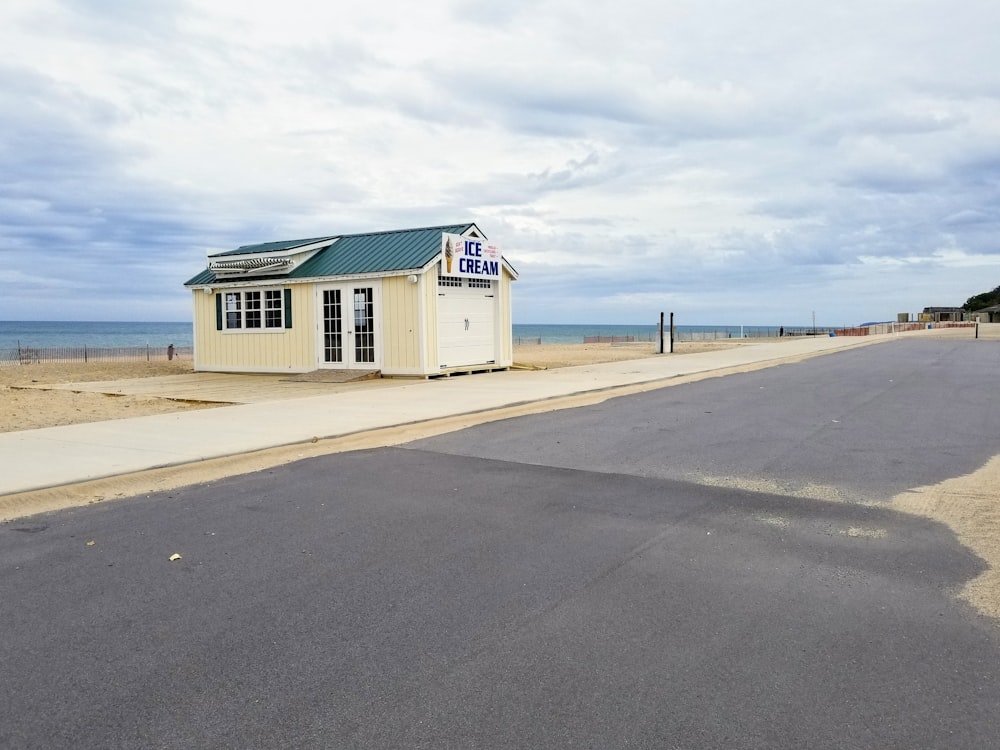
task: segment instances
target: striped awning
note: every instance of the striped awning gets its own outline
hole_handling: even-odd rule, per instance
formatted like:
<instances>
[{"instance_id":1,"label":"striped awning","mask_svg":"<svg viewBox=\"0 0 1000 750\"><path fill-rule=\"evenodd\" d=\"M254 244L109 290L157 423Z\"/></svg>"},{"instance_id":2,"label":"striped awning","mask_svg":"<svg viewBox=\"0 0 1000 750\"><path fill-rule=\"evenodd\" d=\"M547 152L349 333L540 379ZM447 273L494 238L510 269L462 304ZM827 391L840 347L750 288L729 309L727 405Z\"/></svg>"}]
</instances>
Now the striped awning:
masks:
<instances>
[{"instance_id":1,"label":"striped awning","mask_svg":"<svg viewBox=\"0 0 1000 750\"><path fill-rule=\"evenodd\" d=\"M294 262L288 258L243 258L243 259L219 261L210 261L209 270L217 273L230 274L241 274L271 272L289 270Z\"/></svg>"}]
</instances>

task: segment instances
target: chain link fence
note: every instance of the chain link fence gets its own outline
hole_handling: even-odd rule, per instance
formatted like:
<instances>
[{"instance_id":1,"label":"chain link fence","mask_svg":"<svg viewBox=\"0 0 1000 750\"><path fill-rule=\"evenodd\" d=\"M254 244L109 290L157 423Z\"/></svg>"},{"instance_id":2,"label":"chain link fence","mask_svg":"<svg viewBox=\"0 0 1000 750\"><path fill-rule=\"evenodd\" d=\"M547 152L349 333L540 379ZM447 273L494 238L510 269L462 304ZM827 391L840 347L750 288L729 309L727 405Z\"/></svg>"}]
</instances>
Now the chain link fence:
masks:
<instances>
[{"instance_id":1,"label":"chain link fence","mask_svg":"<svg viewBox=\"0 0 1000 750\"><path fill-rule=\"evenodd\" d=\"M10 348L0 348L0 367L45 363L80 362L122 362L161 361L177 359L185 359L189 360L193 358L193 347L176 347L172 345L164 347L145 346L141 347L87 347L38 348L18 345Z\"/></svg>"}]
</instances>

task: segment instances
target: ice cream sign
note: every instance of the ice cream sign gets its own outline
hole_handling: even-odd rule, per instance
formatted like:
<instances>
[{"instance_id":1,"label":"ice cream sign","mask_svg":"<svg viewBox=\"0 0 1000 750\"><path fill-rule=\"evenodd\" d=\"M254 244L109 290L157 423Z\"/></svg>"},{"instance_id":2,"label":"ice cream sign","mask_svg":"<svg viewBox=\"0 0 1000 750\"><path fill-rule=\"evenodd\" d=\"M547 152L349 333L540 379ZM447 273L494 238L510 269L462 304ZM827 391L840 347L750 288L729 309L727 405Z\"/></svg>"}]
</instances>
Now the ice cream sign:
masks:
<instances>
[{"instance_id":1,"label":"ice cream sign","mask_svg":"<svg viewBox=\"0 0 1000 750\"><path fill-rule=\"evenodd\" d=\"M442 233L443 274L453 276L494 279L500 279L501 253L498 247L480 238L464 237L459 235Z\"/></svg>"}]
</instances>

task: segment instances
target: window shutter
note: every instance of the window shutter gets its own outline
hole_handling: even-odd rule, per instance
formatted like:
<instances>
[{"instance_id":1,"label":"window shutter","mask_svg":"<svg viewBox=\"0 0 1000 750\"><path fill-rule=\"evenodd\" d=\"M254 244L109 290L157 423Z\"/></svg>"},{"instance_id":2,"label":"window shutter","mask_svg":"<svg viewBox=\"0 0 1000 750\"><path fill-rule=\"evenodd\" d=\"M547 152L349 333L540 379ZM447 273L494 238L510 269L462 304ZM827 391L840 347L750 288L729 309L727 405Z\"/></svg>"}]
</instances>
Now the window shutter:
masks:
<instances>
[{"instance_id":1,"label":"window shutter","mask_svg":"<svg viewBox=\"0 0 1000 750\"><path fill-rule=\"evenodd\" d=\"M223 316L222 293L215 293L216 313L216 329L220 331L223 329Z\"/></svg>"},{"instance_id":2,"label":"window shutter","mask_svg":"<svg viewBox=\"0 0 1000 750\"><path fill-rule=\"evenodd\" d=\"M287 330L292 328L292 296L290 287L283 290L284 298L284 326Z\"/></svg>"}]
</instances>

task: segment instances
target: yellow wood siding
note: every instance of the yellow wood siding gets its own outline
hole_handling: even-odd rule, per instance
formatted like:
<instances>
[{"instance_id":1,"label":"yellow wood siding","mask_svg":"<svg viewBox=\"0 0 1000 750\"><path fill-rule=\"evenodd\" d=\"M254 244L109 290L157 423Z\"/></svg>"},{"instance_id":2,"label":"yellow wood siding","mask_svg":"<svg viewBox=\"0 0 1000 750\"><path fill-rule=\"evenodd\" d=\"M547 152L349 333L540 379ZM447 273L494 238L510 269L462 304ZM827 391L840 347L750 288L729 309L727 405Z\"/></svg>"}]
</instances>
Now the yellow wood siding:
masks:
<instances>
[{"instance_id":1,"label":"yellow wood siding","mask_svg":"<svg viewBox=\"0 0 1000 750\"><path fill-rule=\"evenodd\" d=\"M499 353L498 365L509 366L513 363L512 309L512 277L504 268L499 281L499 308L498 313L500 330Z\"/></svg>"},{"instance_id":2,"label":"yellow wood siding","mask_svg":"<svg viewBox=\"0 0 1000 750\"><path fill-rule=\"evenodd\" d=\"M382 330L383 334L382 369L385 374L417 374L421 372L420 351L422 323L420 319L420 278L417 284L409 283L406 277L397 276L382 279Z\"/></svg>"},{"instance_id":3,"label":"yellow wood siding","mask_svg":"<svg viewBox=\"0 0 1000 750\"><path fill-rule=\"evenodd\" d=\"M422 287L424 306L425 335L424 340L425 372L429 374L436 373L440 367L438 329L438 272L439 264L435 264L421 278L419 286Z\"/></svg>"},{"instance_id":4,"label":"yellow wood siding","mask_svg":"<svg viewBox=\"0 0 1000 750\"><path fill-rule=\"evenodd\" d=\"M313 286L308 284L290 285L292 306L292 328L264 332L220 331L216 329L216 294L225 292L226 288L219 288L209 295L199 289L193 291L194 313L194 369L202 371L257 372L304 372L316 369L316 322Z\"/></svg>"}]
</instances>

